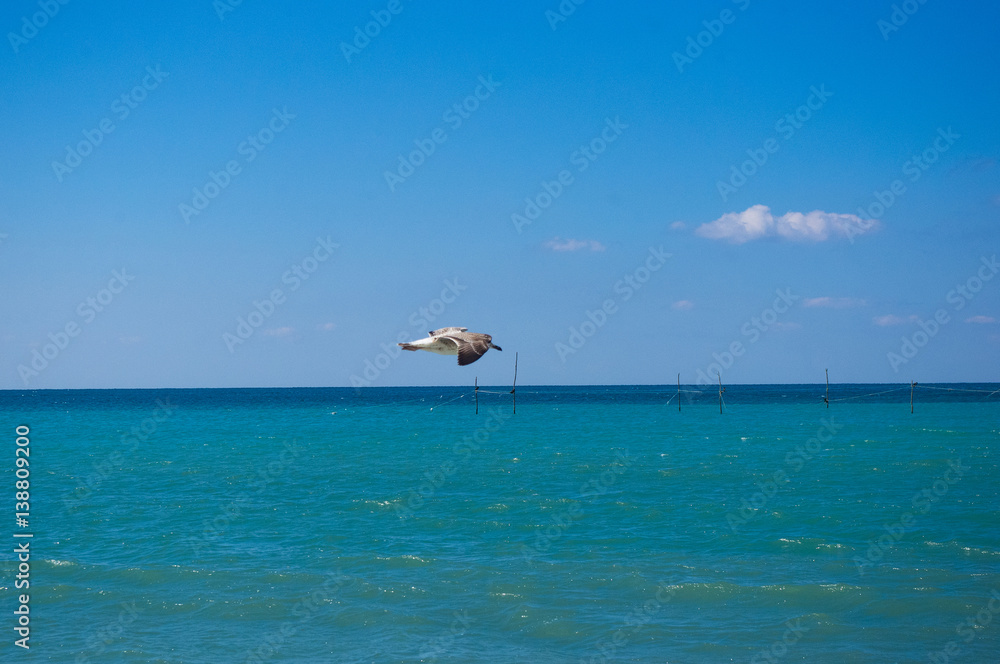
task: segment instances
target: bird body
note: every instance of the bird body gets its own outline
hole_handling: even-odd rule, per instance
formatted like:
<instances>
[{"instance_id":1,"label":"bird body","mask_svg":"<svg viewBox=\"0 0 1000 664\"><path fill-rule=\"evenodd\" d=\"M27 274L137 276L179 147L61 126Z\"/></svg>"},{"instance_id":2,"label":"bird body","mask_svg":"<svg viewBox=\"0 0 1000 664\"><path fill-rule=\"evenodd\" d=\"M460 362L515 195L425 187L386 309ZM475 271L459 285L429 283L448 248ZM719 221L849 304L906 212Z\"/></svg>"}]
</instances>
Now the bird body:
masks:
<instances>
[{"instance_id":1,"label":"bird body","mask_svg":"<svg viewBox=\"0 0 1000 664\"><path fill-rule=\"evenodd\" d=\"M465 366L476 361L491 348L502 350L499 346L493 345L491 335L479 333L469 333L465 327L447 327L429 332L428 338L397 344L404 349L412 351L423 350L443 355L458 355L458 365Z\"/></svg>"}]
</instances>

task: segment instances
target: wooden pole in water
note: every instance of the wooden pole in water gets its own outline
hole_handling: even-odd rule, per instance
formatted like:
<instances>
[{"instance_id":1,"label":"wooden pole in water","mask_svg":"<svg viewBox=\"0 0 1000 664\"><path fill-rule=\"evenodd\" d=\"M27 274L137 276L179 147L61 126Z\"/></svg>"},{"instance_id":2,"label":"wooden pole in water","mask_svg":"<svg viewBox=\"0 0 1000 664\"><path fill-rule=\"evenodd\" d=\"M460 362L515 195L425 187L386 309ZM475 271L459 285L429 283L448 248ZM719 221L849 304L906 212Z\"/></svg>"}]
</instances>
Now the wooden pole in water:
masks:
<instances>
[{"instance_id":1,"label":"wooden pole in water","mask_svg":"<svg viewBox=\"0 0 1000 664\"><path fill-rule=\"evenodd\" d=\"M678 408L678 412L681 412L680 393L680 373L678 373L677 378L677 388Z\"/></svg>"},{"instance_id":2,"label":"wooden pole in water","mask_svg":"<svg viewBox=\"0 0 1000 664\"><path fill-rule=\"evenodd\" d=\"M518 360L518 355L516 351L515 356L515 369L513 382L512 389L510 392L512 394L513 408L513 413L516 414L516 380Z\"/></svg>"},{"instance_id":3,"label":"wooden pole in water","mask_svg":"<svg viewBox=\"0 0 1000 664\"><path fill-rule=\"evenodd\" d=\"M829 382L828 369L826 369L826 395L824 399L827 408L829 408Z\"/></svg>"},{"instance_id":4,"label":"wooden pole in water","mask_svg":"<svg viewBox=\"0 0 1000 664\"><path fill-rule=\"evenodd\" d=\"M719 378L719 400L720 414L724 413L723 412L723 400L722 393L723 395L723 390L721 382L721 373L716 372Z\"/></svg>"},{"instance_id":5,"label":"wooden pole in water","mask_svg":"<svg viewBox=\"0 0 1000 664\"><path fill-rule=\"evenodd\" d=\"M476 410L476 414L478 414L478 390L479 392L478 383L478 377L476 377L475 382L475 398Z\"/></svg>"},{"instance_id":6,"label":"wooden pole in water","mask_svg":"<svg viewBox=\"0 0 1000 664\"><path fill-rule=\"evenodd\" d=\"M910 397L911 414L913 414L913 395L914 387L917 383L918 382L912 381L911 382L911 393Z\"/></svg>"}]
</instances>

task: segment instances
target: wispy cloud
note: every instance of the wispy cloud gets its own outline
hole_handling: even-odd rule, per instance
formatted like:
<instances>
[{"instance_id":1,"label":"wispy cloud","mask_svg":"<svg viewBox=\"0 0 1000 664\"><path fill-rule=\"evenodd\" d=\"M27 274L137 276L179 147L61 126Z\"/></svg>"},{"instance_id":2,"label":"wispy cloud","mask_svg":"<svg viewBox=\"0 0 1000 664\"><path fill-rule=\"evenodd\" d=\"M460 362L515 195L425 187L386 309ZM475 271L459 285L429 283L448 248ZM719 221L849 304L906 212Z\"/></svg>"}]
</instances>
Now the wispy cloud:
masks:
<instances>
[{"instance_id":1,"label":"wispy cloud","mask_svg":"<svg viewBox=\"0 0 1000 664\"><path fill-rule=\"evenodd\" d=\"M319 324L318 329L322 331L333 331L337 327L336 323L330 322Z\"/></svg>"},{"instance_id":2,"label":"wispy cloud","mask_svg":"<svg viewBox=\"0 0 1000 664\"><path fill-rule=\"evenodd\" d=\"M967 323L982 324L989 324L996 323L997 319L993 317L989 316L981 315L977 315L966 319L963 321Z\"/></svg>"},{"instance_id":3,"label":"wispy cloud","mask_svg":"<svg viewBox=\"0 0 1000 664\"><path fill-rule=\"evenodd\" d=\"M968 157L960 159L950 170L948 174L953 174L960 173L964 171L971 172L986 172L997 166L997 159L992 157L976 156L978 157Z\"/></svg>"},{"instance_id":4,"label":"wispy cloud","mask_svg":"<svg viewBox=\"0 0 1000 664\"><path fill-rule=\"evenodd\" d=\"M287 327L282 327L264 330L263 334L268 336L281 337L286 336L294 332L294 328L285 326Z\"/></svg>"},{"instance_id":5,"label":"wispy cloud","mask_svg":"<svg viewBox=\"0 0 1000 664\"><path fill-rule=\"evenodd\" d=\"M686 228L686 223L682 221L676 221L671 223L669 227L672 230L678 231Z\"/></svg>"},{"instance_id":6,"label":"wispy cloud","mask_svg":"<svg viewBox=\"0 0 1000 664\"><path fill-rule=\"evenodd\" d=\"M848 308L861 307L866 305L866 300L857 298L845 297L835 297L823 296L825 297L806 298L803 302L804 307L841 308Z\"/></svg>"},{"instance_id":7,"label":"wispy cloud","mask_svg":"<svg viewBox=\"0 0 1000 664\"><path fill-rule=\"evenodd\" d=\"M694 307L694 303L689 300L681 300L675 302L671 305L673 309L680 310L689 310Z\"/></svg>"},{"instance_id":8,"label":"wispy cloud","mask_svg":"<svg viewBox=\"0 0 1000 664\"><path fill-rule=\"evenodd\" d=\"M717 220L703 224L695 230L696 234L711 239L724 240L734 244L740 244L765 237L775 236L792 241L820 242L836 237L849 237L871 231L878 226L877 220L867 220L863 223L857 215L832 213L815 210L809 213L791 212L775 217L768 206L757 204L742 212L733 212L725 214Z\"/></svg>"},{"instance_id":9,"label":"wispy cloud","mask_svg":"<svg viewBox=\"0 0 1000 664\"><path fill-rule=\"evenodd\" d=\"M571 252L584 250L597 251L604 251L606 247L599 242L594 240L563 239L556 237L545 242L542 246L557 252Z\"/></svg>"},{"instance_id":10,"label":"wispy cloud","mask_svg":"<svg viewBox=\"0 0 1000 664\"><path fill-rule=\"evenodd\" d=\"M997 164L997 159L990 157L980 157L971 161L970 166L974 171L982 172L994 168Z\"/></svg>"},{"instance_id":11,"label":"wispy cloud","mask_svg":"<svg viewBox=\"0 0 1000 664\"><path fill-rule=\"evenodd\" d=\"M880 326L891 326L903 324L910 322L919 322L919 317L915 315L911 315L907 317L902 317L889 314L891 315L886 315L874 317L873 320L874 324Z\"/></svg>"}]
</instances>

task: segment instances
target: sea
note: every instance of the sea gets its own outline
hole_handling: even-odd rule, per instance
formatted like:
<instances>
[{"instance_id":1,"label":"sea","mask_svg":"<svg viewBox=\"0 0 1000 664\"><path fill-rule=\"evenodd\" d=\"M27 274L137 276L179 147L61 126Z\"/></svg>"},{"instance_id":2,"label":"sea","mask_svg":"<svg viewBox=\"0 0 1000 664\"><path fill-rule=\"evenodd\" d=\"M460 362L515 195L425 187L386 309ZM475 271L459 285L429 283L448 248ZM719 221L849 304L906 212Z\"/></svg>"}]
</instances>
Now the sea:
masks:
<instances>
[{"instance_id":1,"label":"sea","mask_svg":"<svg viewBox=\"0 0 1000 664\"><path fill-rule=\"evenodd\" d=\"M0 563L0 662L300 662L582 663L637 662L980 663L1000 658L1000 384L843 385L823 385L730 385L720 396L718 386L517 386L472 387L0 391L0 471L9 523ZM24 524L15 522L15 482L26 468L30 487Z\"/></svg>"}]
</instances>

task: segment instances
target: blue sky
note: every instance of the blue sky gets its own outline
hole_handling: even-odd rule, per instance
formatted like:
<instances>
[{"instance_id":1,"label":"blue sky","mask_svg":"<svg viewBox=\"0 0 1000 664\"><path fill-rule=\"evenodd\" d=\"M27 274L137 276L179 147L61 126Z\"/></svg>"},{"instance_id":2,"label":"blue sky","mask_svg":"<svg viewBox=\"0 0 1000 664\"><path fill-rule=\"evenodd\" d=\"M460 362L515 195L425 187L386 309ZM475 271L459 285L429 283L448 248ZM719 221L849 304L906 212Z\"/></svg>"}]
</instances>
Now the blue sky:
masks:
<instances>
[{"instance_id":1,"label":"blue sky","mask_svg":"<svg viewBox=\"0 0 1000 664\"><path fill-rule=\"evenodd\" d=\"M1000 211L1000 79L995 34L1000 8L988 2L852 2L817 6L749 0L684 3L526 2L513 7L385 1L336 3L180 2L169 5L15 1L0 11L5 155L0 165L0 388L414 385L506 384L520 353L519 383L557 384L693 382L720 369L727 383L822 382L825 367L834 382L995 381L1000 359L1000 279L995 279ZM448 324L490 333L501 347L467 368L430 353L396 353L396 342Z\"/></svg>"}]
</instances>

